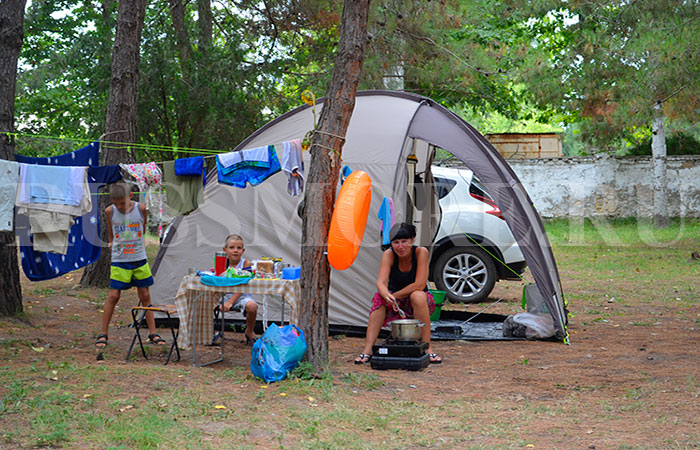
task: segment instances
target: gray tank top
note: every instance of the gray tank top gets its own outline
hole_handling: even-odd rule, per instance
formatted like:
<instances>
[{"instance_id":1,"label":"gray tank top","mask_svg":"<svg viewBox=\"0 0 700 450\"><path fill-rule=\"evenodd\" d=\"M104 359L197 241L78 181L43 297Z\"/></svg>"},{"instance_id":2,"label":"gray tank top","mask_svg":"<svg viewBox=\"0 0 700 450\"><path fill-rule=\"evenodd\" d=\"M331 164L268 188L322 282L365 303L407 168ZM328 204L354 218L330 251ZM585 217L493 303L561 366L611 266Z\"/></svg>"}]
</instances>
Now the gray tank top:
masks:
<instances>
[{"instance_id":1,"label":"gray tank top","mask_svg":"<svg viewBox=\"0 0 700 450\"><path fill-rule=\"evenodd\" d=\"M143 260L147 259L144 240L144 218L139 206L139 202L132 202L132 208L126 213L121 213L114 205L111 209L112 213L111 219L113 236L112 255L112 262L130 262Z\"/></svg>"}]
</instances>

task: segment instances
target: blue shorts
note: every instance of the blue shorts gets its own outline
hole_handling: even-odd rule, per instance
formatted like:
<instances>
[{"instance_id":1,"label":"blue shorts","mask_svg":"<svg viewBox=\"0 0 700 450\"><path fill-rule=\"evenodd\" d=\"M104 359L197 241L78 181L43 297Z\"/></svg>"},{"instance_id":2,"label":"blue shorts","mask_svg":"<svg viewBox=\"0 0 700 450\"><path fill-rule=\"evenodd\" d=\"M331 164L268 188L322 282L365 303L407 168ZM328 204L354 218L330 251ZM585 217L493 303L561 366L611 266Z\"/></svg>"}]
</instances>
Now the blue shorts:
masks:
<instances>
[{"instance_id":1,"label":"blue shorts","mask_svg":"<svg viewBox=\"0 0 700 450\"><path fill-rule=\"evenodd\" d=\"M110 288L120 290L130 289L132 287L148 287L154 284L154 280L149 266L147 260L129 262L112 262L110 269Z\"/></svg>"}]
</instances>

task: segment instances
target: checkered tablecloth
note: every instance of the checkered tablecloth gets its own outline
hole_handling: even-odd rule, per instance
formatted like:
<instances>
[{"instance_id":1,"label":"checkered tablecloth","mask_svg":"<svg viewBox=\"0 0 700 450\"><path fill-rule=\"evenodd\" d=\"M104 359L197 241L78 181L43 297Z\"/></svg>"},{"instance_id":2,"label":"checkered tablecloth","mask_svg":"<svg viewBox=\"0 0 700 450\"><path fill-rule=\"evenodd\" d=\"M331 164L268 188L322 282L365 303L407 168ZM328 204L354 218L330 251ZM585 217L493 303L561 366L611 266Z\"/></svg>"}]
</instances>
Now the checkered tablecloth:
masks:
<instances>
[{"instance_id":1,"label":"checkered tablecloth","mask_svg":"<svg viewBox=\"0 0 700 450\"><path fill-rule=\"evenodd\" d=\"M186 275L183 279L177 292L175 302L180 323L178 341L178 346L182 349L189 349L194 344L210 344L213 337L213 309L223 294L240 292L241 293L279 295L291 307L291 323L298 323L296 303L300 295L300 280L268 279L253 279L247 284L235 286L210 286L202 284L198 275ZM191 336L191 331L194 327L196 320L196 336Z\"/></svg>"}]
</instances>

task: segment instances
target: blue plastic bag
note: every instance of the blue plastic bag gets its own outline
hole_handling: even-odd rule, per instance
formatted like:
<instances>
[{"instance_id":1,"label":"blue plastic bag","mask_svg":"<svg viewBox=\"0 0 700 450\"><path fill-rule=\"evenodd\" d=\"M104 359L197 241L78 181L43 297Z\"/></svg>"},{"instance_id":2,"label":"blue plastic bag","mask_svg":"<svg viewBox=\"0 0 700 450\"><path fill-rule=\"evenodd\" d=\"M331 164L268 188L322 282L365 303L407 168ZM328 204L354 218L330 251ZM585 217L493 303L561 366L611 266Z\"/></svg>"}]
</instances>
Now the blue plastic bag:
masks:
<instances>
[{"instance_id":1,"label":"blue plastic bag","mask_svg":"<svg viewBox=\"0 0 700 450\"><path fill-rule=\"evenodd\" d=\"M282 327L272 324L255 343L252 348L252 355L250 367L253 374L269 383L282 380L298 365L305 353L307 348L303 331L294 325L289 325Z\"/></svg>"}]
</instances>

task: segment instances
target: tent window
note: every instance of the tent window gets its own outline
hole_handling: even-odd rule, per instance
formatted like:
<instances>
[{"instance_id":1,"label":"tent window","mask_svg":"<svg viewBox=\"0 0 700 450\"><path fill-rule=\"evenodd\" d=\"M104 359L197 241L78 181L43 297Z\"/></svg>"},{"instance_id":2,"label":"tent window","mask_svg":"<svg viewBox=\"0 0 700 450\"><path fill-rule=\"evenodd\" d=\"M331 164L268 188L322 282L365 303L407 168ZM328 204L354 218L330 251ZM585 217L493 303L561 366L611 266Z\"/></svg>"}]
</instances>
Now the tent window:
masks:
<instances>
[{"instance_id":1,"label":"tent window","mask_svg":"<svg viewBox=\"0 0 700 450\"><path fill-rule=\"evenodd\" d=\"M448 179L440 177L434 176L435 186L438 197L440 199L444 198L456 185L458 183L454 180Z\"/></svg>"}]
</instances>

